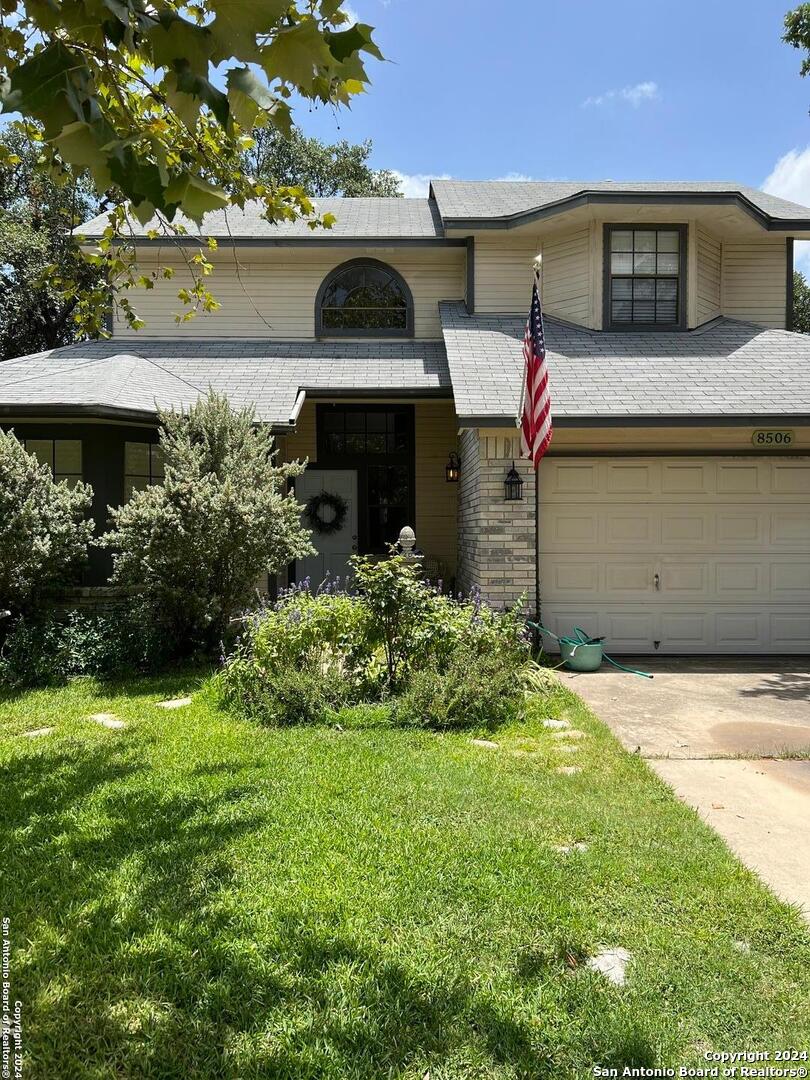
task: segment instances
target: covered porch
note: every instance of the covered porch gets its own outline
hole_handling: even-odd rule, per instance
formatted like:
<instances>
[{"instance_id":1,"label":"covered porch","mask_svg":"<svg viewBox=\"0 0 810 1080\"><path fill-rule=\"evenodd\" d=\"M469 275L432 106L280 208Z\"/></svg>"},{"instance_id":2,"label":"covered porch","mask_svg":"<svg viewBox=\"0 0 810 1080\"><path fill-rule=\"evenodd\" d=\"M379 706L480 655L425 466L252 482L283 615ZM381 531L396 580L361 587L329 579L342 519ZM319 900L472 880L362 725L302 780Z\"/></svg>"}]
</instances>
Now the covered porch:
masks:
<instances>
[{"instance_id":1,"label":"covered porch","mask_svg":"<svg viewBox=\"0 0 810 1080\"><path fill-rule=\"evenodd\" d=\"M458 450L458 427L453 401L448 397L381 397L340 396L324 393L305 397L292 432L278 437L283 460L307 460L307 470L296 482L296 493L304 506L317 554L291 566L289 581L309 580L315 585L327 578L345 577L352 554L385 554L405 524L414 529L427 574L452 589L457 577L457 511L459 480L448 467Z\"/></svg>"}]
</instances>

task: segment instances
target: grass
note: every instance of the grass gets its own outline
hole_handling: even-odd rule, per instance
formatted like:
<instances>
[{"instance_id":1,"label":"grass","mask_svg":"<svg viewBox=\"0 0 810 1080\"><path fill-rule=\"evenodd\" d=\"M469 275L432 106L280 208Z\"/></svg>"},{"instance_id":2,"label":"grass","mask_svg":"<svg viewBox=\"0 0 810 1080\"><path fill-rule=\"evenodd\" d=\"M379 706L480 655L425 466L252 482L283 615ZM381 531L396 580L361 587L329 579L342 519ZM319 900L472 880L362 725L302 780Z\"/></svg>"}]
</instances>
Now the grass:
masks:
<instances>
[{"instance_id":1,"label":"grass","mask_svg":"<svg viewBox=\"0 0 810 1080\"><path fill-rule=\"evenodd\" d=\"M4 857L0 913L10 918L12 999L22 1000L26 1078L335 1078L570 1078L591 1076L593 1066L706 1064L703 1054L714 1049L807 1047L810 1040L810 939L800 917L774 899L636 757L625 753L575 696L562 689L533 706L525 723L495 735L499 750L474 747L469 734L443 735L389 729L380 710L347 712L338 728L263 730L216 711L204 690L188 708L166 713L155 702L197 688L199 676L185 675L104 686L88 681L0 700ZM632 955L626 986L617 988L581 964L602 945L626 947ZM574 754L540 724L547 715L564 716L588 734ZM130 723L124 731L107 731L86 718L97 710L113 712ZM55 734L28 740L21 731L54 725ZM562 855L555 846L585 841L589 850ZM567 777L555 768L577 761L583 772Z\"/></svg>"}]
</instances>

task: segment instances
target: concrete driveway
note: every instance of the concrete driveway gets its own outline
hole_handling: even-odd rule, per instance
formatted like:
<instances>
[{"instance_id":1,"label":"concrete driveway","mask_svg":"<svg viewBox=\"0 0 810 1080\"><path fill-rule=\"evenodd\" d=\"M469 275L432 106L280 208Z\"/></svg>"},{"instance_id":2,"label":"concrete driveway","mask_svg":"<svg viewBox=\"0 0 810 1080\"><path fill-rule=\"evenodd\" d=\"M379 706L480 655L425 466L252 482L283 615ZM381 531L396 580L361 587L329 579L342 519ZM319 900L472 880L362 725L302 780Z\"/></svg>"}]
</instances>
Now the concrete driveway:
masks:
<instances>
[{"instance_id":1,"label":"concrete driveway","mask_svg":"<svg viewBox=\"0 0 810 1080\"><path fill-rule=\"evenodd\" d=\"M652 681L605 666L598 673L582 675L561 672L563 678L611 728L629 750L641 753L683 800L695 808L749 867L757 872L782 899L799 906L810 921L810 663L803 658L691 659L646 658L628 664L653 673Z\"/></svg>"}]
</instances>

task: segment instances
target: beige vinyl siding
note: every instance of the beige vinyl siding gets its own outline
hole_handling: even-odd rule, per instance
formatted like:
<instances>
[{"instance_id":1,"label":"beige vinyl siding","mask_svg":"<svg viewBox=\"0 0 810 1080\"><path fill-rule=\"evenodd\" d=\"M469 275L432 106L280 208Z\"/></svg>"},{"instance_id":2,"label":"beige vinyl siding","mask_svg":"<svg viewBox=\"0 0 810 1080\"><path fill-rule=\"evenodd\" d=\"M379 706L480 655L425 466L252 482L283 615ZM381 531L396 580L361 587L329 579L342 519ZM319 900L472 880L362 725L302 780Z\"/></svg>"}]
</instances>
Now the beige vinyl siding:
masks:
<instances>
[{"instance_id":1,"label":"beige vinyl siding","mask_svg":"<svg viewBox=\"0 0 810 1080\"><path fill-rule=\"evenodd\" d=\"M216 271L206 280L222 308L210 314L199 314L189 322L178 325L174 315L184 309L177 297L178 289L189 286L190 278L185 262L174 250L163 253L163 264L175 268L175 277L169 281L158 280L153 290L132 290L128 296L147 325L135 336L168 336L180 338L217 337L296 339L314 338L314 308L317 291L325 276L339 264L366 255L389 264L401 274L413 293L416 338L441 339L438 300L462 300L465 286L465 249L449 248L385 249L342 248L338 250L289 248L262 250L253 248L221 249L211 257ZM117 315L114 336L124 338L134 335ZM148 273L158 264L151 252L140 260L142 272Z\"/></svg>"},{"instance_id":2,"label":"beige vinyl siding","mask_svg":"<svg viewBox=\"0 0 810 1080\"><path fill-rule=\"evenodd\" d=\"M750 321L769 327L784 328L786 301L786 248L784 238L748 243L741 244L723 243L722 256L722 313L728 317Z\"/></svg>"},{"instance_id":3,"label":"beige vinyl siding","mask_svg":"<svg viewBox=\"0 0 810 1080\"><path fill-rule=\"evenodd\" d=\"M426 559L439 564L439 572L448 580L456 573L457 530L457 496L460 485L446 481L445 469L450 451L458 449L457 424L453 403L448 400L415 402L415 506L416 518L414 524L418 545L425 554ZM307 400L299 417L295 433L280 440L284 460L307 459L314 462L317 456L316 403Z\"/></svg>"},{"instance_id":4,"label":"beige vinyl siding","mask_svg":"<svg viewBox=\"0 0 810 1080\"><path fill-rule=\"evenodd\" d=\"M694 229L697 255L696 262L696 313L695 324L700 325L721 314L721 282L722 250L720 241L699 226Z\"/></svg>"},{"instance_id":5,"label":"beige vinyl siding","mask_svg":"<svg viewBox=\"0 0 810 1080\"><path fill-rule=\"evenodd\" d=\"M532 238L475 236L475 309L477 313L514 313L528 310L531 290L533 262L540 249L539 242Z\"/></svg>"},{"instance_id":6,"label":"beige vinyl siding","mask_svg":"<svg viewBox=\"0 0 810 1080\"><path fill-rule=\"evenodd\" d=\"M590 263L591 229L586 226L569 234L544 241L542 248L543 264L542 277L544 310L549 314L582 325L588 325L592 308Z\"/></svg>"}]
</instances>

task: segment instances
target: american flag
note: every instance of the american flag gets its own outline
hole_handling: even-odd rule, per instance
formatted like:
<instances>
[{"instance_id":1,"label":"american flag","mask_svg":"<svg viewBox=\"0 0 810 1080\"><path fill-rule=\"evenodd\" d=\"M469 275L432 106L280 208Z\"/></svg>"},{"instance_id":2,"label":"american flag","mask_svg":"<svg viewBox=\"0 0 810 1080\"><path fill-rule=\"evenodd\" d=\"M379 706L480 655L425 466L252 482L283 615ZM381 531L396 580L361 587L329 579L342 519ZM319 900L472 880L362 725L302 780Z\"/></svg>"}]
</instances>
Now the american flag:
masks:
<instances>
[{"instance_id":1,"label":"american flag","mask_svg":"<svg viewBox=\"0 0 810 1080\"><path fill-rule=\"evenodd\" d=\"M537 468L551 441L553 432L550 408L551 403L549 390L542 313L538 287L538 276L535 272L531 306L524 337L524 379L518 423L521 429L521 456L532 459L533 466Z\"/></svg>"}]
</instances>

